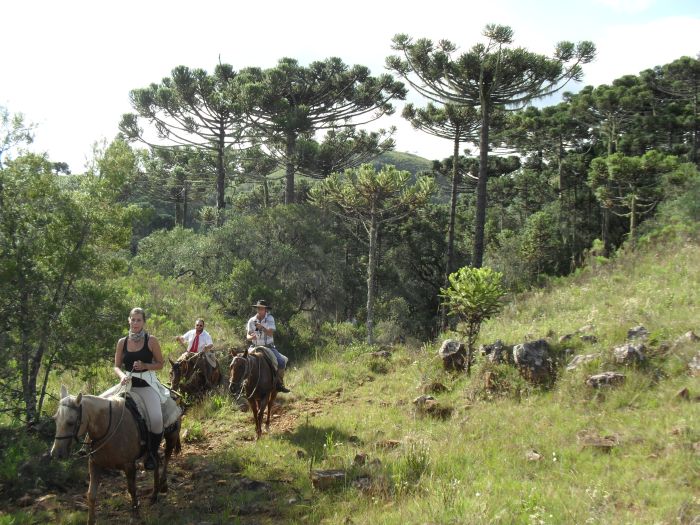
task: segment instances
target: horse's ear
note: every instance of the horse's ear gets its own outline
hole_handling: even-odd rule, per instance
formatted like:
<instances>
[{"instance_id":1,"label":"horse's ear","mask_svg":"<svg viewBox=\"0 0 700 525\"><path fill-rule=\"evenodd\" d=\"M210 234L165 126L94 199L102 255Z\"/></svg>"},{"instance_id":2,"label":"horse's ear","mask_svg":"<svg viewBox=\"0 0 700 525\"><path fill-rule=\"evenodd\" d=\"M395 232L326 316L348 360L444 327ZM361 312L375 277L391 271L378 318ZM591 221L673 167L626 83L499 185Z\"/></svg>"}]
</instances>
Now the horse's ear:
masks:
<instances>
[{"instance_id":1,"label":"horse's ear","mask_svg":"<svg viewBox=\"0 0 700 525\"><path fill-rule=\"evenodd\" d=\"M76 405L80 406L82 399L82 392L80 392L77 396L75 401L76 403Z\"/></svg>"},{"instance_id":2,"label":"horse's ear","mask_svg":"<svg viewBox=\"0 0 700 525\"><path fill-rule=\"evenodd\" d=\"M63 399L69 395L66 386L62 384L61 386L60 395L60 399Z\"/></svg>"}]
</instances>

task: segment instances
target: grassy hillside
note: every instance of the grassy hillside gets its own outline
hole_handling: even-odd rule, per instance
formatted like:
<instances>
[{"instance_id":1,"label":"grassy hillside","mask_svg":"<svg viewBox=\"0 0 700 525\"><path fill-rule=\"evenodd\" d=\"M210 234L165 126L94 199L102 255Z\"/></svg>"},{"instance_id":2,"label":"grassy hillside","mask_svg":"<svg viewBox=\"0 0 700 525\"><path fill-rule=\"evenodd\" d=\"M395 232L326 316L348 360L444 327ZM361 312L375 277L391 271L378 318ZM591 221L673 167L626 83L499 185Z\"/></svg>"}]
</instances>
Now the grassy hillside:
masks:
<instances>
[{"instance_id":1,"label":"grassy hillside","mask_svg":"<svg viewBox=\"0 0 700 525\"><path fill-rule=\"evenodd\" d=\"M436 354L441 341L394 347L389 358L371 356L372 349L360 343L349 343L340 351L322 351L309 363L294 363L287 382L294 392L280 398L269 434L256 443L250 414L238 411L236 403L222 391L189 408L184 421L186 432L184 456L174 461L171 490L156 507L142 507L146 523L246 523L417 524L696 523L700 512L700 378L689 374L688 362L700 351L700 343L674 341L690 329L700 334L700 241L685 237L662 241L612 261L598 261L576 275L512 300L501 316L483 328L482 343L500 339L509 344L547 336L557 356L599 353L600 357L572 373L561 367L552 389L531 386L507 365L488 365L480 356L470 375L445 373ZM40 494L53 495L52 504L19 508L16 498L2 504L0 523L80 523L86 518L79 495L84 491L84 460L75 459L71 476L64 469L52 474L62 483L42 481ZM642 323L649 331L647 360L633 369L613 363L612 348L625 341L627 329ZM98 503L102 519L123 520L129 509L123 478L106 478ZM584 384L590 374L610 370L626 374L625 384L598 392ZM345 471L345 480L327 489L315 489L310 473L320 469ZM437 408L425 413L412 401L426 391L436 398ZM559 337L585 327L598 341L585 343L576 335L560 345ZM74 391L86 387L75 379L63 378ZM12 466L6 458L0 470L6 477ZM162 339L169 326L161 321ZM140 478L140 487L147 487L146 478Z\"/></svg>"}]
</instances>

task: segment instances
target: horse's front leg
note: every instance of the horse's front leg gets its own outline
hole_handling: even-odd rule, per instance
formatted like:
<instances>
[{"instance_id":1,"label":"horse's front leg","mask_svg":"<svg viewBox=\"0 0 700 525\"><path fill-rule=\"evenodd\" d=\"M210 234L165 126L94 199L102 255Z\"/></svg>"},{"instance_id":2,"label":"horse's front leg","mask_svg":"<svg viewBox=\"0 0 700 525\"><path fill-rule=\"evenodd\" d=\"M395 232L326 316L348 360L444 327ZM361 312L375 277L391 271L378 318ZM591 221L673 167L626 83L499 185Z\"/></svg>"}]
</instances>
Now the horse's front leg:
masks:
<instances>
[{"instance_id":1,"label":"horse's front leg","mask_svg":"<svg viewBox=\"0 0 700 525\"><path fill-rule=\"evenodd\" d=\"M273 405L273 402L276 396L276 391L273 390L269 395L269 399L267 403L267 409L266 428L266 432L270 433L269 432L271 413Z\"/></svg>"},{"instance_id":2,"label":"horse's front leg","mask_svg":"<svg viewBox=\"0 0 700 525\"><path fill-rule=\"evenodd\" d=\"M178 427L174 430L165 436L165 452L163 462L163 466L160 483L159 490L162 493L168 493L167 470L169 460L173 452L176 447L177 441L179 438L179 422Z\"/></svg>"},{"instance_id":3,"label":"horse's front leg","mask_svg":"<svg viewBox=\"0 0 700 525\"><path fill-rule=\"evenodd\" d=\"M95 511L97 492L100 480L100 469L94 462L92 458L89 459L89 485L87 494L88 510L88 525L95 525Z\"/></svg>"},{"instance_id":4,"label":"horse's front leg","mask_svg":"<svg viewBox=\"0 0 700 525\"><path fill-rule=\"evenodd\" d=\"M257 418L257 428L260 436L262 433L262 424L264 417L265 413L265 409L268 405L268 401L269 395L267 395L259 401L259 404Z\"/></svg>"},{"instance_id":5,"label":"horse's front leg","mask_svg":"<svg viewBox=\"0 0 700 525\"><path fill-rule=\"evenodd\" d=\"M127 486L131 499L131 506L132 517L131 521L134 523L140 523L139 505L136 487L136 468L134 462L126 466L124 470L127 481Z\"/></svg>"}]
</instances>

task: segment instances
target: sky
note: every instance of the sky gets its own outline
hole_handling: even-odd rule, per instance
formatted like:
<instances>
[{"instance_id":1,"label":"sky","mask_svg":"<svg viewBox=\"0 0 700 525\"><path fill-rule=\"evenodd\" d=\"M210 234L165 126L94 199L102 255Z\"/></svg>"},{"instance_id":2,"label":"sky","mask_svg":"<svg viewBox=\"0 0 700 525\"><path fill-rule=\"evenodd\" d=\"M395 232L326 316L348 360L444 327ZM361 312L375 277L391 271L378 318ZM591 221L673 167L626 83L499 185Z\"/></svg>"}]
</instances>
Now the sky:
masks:
<instances>
[{"instance_id":1,"label":"sky","mask_svg":"<svg viewBox=\"0 0 700 525\"><path fill-rule=\"evenodd\" d=\"M68 163L74 173L83 171L95 143L115 138L122 113L132 112L128 91L157 83L179 65L211 71L218 62L231 64L236 70L250 66L273 67L281 57L295 58L303 65L337 55L348 65L360 64L369 67L373 75L385 74L384 59L393 53L390 42L396 33L405 33L414 38L448 39L465 51L483 40L482 31L487 24L509 25L514 31L514 45L550 56L557 42L591 40L599 50L595 62L584 66L583 82L565 88L575 92L584 86L610 83L617 78L670 62L682 56L697 56L700 51L700 3L696 0L500 0L434 0L419 2L412 0L355 0L346 3L329 0L258 0L254 1L176 0L5 0L0 11L0 105L37 125L31 151L47 153L51 161ZM452 144L414 129L400 117L402 102L398 102L396 115L379 120L378 127L397 126L396 149L432 159L449 157ZM420 106L427 102L413 93L408 100Z\"/></svg>"}]
</instances>

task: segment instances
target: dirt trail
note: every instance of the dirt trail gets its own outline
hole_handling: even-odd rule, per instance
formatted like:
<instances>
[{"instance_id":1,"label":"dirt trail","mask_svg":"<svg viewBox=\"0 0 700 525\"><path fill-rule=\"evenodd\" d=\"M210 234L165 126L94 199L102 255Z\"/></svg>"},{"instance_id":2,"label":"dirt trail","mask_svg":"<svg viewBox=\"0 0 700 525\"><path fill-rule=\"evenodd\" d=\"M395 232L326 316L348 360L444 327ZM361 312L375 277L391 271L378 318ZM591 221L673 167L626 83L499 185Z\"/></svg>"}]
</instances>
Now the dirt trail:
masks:
<instances>
[{"instance_id":1,"label":"dirt trail","mask_svg":"<svg viewBox=\"0 0 700 525\"><path fill-rule=\"evenodd\" d=\"M140 501L142 518L149 523L186 524L211 524L223 522L219 516L232 510L221 505L233 492L248 491L251 503L235 509L235 513L243 523L280 523L284 521L276 509L266 502L276 501L276 495L284 490L278 483L288 484L290 480L253 481L230 469L223 468L221 462L208 458L222 455L230 445L232 433L240 433L240 441L254 441L255 433L250 412L245 412L246 417L233 428L226 424L207 423L204 440L192 443L183 441L181 455L171 457L168 476L169 492L160 496L156 506L150 506L148 499L153 482L152 473L137 471L137 491ZM47 514L59 522L60 518L76 511L87 511L86 491L88 483L87 462L83 484L77 483L61 492L33 491L18 500L18 506L44 523ZM102 477L97 500L97 523L128 523L130 518L130 500L122 472L111 472ZM301 421L323 412L330 399L319 398L276 402L272 412L270 435L293 433Z\"/></svg>"}]
</instances>

